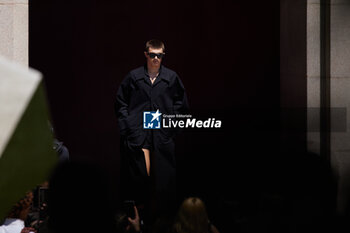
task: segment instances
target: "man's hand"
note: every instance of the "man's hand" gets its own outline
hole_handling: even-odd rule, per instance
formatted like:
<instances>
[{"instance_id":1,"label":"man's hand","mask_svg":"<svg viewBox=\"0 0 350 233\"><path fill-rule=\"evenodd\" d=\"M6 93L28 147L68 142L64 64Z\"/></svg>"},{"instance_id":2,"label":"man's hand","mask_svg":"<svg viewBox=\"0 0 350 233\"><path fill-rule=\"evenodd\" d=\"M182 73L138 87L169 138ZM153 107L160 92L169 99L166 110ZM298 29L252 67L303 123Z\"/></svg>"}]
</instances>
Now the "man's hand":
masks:
<instances>
[{"instance_id":1,"label":"man's hand","mask_svg":"<svg viewBox=\"0 0 350 233\"><path fill-rule=\"evenodd\" d=\"M140 220L137 208L136 207L135 205L134 207L135 215L135 219L130 219L132 218L128 217L128 220L131 225L131 229L132 227L134 231L135 229L135 232L139 232L141 231L140 224Z\"/></svg>"},{"instance_id":2,"label":"man's hand","mask_svg":"<svg viewBox=\"0 0 350 233\"><path fill-rule=\"evenodd\" d=\"M21 232L22 233L36 233L37 231L37 230L31 227L26 227L22 229Z\"/></svg>"}]
</instances>

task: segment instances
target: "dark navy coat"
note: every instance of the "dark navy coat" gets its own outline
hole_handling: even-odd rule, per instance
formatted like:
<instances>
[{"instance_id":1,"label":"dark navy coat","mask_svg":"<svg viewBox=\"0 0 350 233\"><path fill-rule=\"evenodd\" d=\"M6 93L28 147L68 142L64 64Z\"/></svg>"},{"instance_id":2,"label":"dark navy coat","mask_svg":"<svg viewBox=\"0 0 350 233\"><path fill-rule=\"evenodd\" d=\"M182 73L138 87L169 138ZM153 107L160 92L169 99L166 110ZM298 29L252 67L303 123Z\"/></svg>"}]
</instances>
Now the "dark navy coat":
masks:
<instances>
[{"instance_id":1,"label":"dark navy coat","mask_svg":"<svg viewBox=\"0 0 350 233\"><path fill-rule=\"evenodd\" d=\"M148 191L149 183L143 152L141 150L145 142L146 138L151 139L151 150L153 155L151 158L151 165L154 173L156 192L157 203L165 208L168 202L173 201L175 193L175 149L174 140L177 130L165 128L157 129L143 129L143 111L158 111L163 114L183 114L188 112L188 104L184 86L176 73L168 68L161 66L158 76L152 85L149 78L146 65L130 71L124 79L119 87L115 106L121 137L122 169L122 181L128 184L122 186L128 198L132 198L142 202Z\"/></svg>"}]
</instances>

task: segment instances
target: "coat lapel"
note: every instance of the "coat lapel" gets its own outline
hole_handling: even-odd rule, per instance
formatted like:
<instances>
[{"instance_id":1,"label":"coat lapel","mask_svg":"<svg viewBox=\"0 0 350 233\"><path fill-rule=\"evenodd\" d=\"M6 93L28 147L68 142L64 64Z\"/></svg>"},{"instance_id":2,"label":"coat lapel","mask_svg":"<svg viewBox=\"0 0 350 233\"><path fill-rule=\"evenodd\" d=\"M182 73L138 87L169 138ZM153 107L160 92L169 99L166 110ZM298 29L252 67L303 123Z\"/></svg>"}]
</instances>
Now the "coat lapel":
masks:
<instances>
[{"instance_id":1,"label":"coat lapel","mask_svg":"<svg viewBox=\"0 0 350 233\"><path fill-rule=\"evenodd\" d=\"M154 87L162 81L164 81L168 83L169 85L169 79L170 81L169 76L167 71L166 73L166 70L162 64L160 70L160 71L158 76L153 84L153 88Z\"/></svg>"},{"instance_id":2,"label":"coat lapel","mask_svg":"<svg viewBox=\"0 0 350 233\"><path fill-rule=\"evenodd\" d=\"M151 81L149 79L147 75L143 72L138 72L140 73L135 74L135 83L141 91L142 90L150 99L150 90L152 87Z\"/></svg>"},{"instance_id":3,"label":"coat lapel","mask_svg":"<svg viewBox=\"0 0 350 233\"><path fill-rule=\"evenodd\" d=\"M152 99L156 99L163 90L164 89L169 85L170 79L170 78L167 71L166 73L166 67L165 69L162 65L160 71L160 72L153 84L151 82L149 76L148 76L146 67L145 66L144 70L136 74L135 75L136 85L137 85L146 93L149 98L151 94L152 92ZM163 85L161 84L164 83Z\"/></svg>"}]
</instances>

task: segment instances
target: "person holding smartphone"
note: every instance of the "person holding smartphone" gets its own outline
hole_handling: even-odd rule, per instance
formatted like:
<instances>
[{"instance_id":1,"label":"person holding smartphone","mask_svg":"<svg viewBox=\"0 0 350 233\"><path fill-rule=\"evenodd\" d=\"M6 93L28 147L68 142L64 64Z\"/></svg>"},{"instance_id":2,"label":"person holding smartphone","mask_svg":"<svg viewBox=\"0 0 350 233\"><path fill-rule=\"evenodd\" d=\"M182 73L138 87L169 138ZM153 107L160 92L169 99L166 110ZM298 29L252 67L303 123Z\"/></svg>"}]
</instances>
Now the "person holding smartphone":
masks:
<instances>
[{"instance_id":1,"label":"person holding smartphone","mask_svg":"<svg viewBox=\"0 0 350 233\"><path fill-rule=\"evenodd\" d=\"M160 119L162 114L185 114L188 110L188 103L184 86L177 73L161 64L165 54L165 47L163 42L154 39L147 42L145 48L144 55L146 59L146 64L129 72L120 85L118 90L115 104L115 108L121 135L122 187L124 199L131 199L136 201L136 205L144 204L149 206L151 198L157 202L152 202L153 209L160 213L164 210L168 210L175 200L175 175L176 171L175 162L175 148L174 139L176 134L176 130L163 128L149 129L144 127L144 113L153 113L153 120L157 120L160 125Z\"/></svg>"}]
</instances>

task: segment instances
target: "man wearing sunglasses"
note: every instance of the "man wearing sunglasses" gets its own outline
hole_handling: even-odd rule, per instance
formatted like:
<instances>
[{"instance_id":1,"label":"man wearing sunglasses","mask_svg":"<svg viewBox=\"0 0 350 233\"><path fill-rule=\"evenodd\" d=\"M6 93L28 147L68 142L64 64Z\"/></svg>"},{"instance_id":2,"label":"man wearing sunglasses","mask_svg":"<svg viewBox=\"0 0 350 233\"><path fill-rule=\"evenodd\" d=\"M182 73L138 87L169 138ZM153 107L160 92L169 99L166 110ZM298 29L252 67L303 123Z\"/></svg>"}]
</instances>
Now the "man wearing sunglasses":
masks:
<instances>
[{"instance_id":1,"label":"man wearing sunglasses","mask_svg":"<svg viewBox=\"0 0 350 233\"><path fill-rule=\"evenodd\" d=\"M144 129L143 122L143 113L149 111L156 112L156 117L166 114L168 115L183 114L187 113L188 109L187 99L184 86L176 73L161 64L165 54L165 48L163 42L156 40L151 40L146 43L144 54L146 60L146 64L129 72L121 83L117 93L116 106L115 106L121 137L121 153L122 163L121 167L123 199L130 199L135 200L136 205L145 205L146 209L152 209L152 214L160 215L166 210L171 210L175 200L175 150L174 139L177 130L164 128L156 129Z\"/></svg>"}]
</instances>

